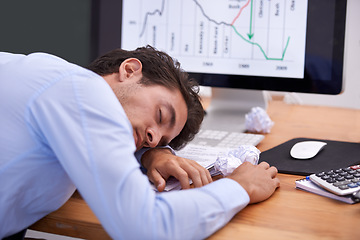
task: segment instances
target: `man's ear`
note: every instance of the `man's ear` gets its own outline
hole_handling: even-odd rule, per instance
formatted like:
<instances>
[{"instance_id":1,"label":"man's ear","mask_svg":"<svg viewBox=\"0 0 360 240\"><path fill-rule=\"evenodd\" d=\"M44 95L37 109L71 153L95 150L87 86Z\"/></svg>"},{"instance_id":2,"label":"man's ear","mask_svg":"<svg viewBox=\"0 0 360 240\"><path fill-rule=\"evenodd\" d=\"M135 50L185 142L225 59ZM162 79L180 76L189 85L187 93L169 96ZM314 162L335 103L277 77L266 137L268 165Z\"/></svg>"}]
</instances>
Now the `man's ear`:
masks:
<instances>
[{"instance_id":1,"label":"man's ear","mask_svg":"<svg viewBox=\"0 0 360 240\"><path fill-rule=\"evenodd\" d=\"M120 66L119 67L120 81L124 81L130 79L134 78L132 77L137 77L142 74L142 64L138 59L134 58L129 58L125 60L124 60Z\"/></svg>"}]
</instances>

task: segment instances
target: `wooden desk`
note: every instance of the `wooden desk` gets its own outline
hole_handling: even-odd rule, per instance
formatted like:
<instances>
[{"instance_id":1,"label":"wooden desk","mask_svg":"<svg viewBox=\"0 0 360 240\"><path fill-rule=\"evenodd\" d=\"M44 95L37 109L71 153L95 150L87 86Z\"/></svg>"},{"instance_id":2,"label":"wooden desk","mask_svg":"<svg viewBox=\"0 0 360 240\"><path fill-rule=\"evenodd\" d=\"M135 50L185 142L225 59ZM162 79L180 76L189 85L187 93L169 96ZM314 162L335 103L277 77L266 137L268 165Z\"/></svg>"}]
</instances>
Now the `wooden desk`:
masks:
<instances>
[{"instance_id":1,"label":"wooden desk","mask_svg":"<svg viewBox=\"0 0 360 240\"><path fill-rule=\"evenodd\" d=\"M302 177L293 175L279 174L281 186L270 199L261 203L250 205L236 215L226 226L215 233L209 239L213 240L218 239L308 239L360 239L360 233L357 229L360 222L360 204L350 205L303 191L295 189L295 180ZM304 137L354 142L360 142L360 110L356 110L326 107L289 105L279 101L271 101L269 105L268 112L270 117L275 123L270 134L266 135L265 139L257 146L260 150L264 151L295 137ZM83 200L76 194L60 209L50 214L29 228L31 229L87 239L109 239L99 222Z\"/></svg>"}]
</instances>

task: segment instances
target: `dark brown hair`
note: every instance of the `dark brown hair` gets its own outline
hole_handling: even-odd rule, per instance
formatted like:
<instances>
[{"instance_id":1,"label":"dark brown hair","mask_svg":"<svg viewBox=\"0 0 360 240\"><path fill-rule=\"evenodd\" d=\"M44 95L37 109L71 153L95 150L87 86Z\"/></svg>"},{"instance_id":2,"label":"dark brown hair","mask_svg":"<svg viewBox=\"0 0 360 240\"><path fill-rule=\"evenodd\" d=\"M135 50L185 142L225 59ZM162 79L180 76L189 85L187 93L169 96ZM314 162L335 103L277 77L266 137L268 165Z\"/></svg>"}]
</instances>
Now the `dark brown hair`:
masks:
<instances>
[{"instance_id":1,"label":"dark brown hair","mask_svg":"<svg viewBox=\"0 0 360 240\"><path fill-rule=\"evenodd\" d=\"M198 94L199 90L197 82L189 78L187 73L181 69L179 62L173 59L167 54L156 49L148 45L149 46L137 48L136 50L130 51L120 49L116 49L98 58L87 67L89 69L102 76L118 72L120 66L123 61L129 58L137 58L142 64L142 71L143 77L139 83L145 85L161 85L171 90L174 89L179 89L186 103L188 110L188 117L184 127L178 136L177 136L168 144L173 148L177 150L183 147L194 138L195 134L199 131L204 115L204 111Z\"/></svg>"}]
</instances>

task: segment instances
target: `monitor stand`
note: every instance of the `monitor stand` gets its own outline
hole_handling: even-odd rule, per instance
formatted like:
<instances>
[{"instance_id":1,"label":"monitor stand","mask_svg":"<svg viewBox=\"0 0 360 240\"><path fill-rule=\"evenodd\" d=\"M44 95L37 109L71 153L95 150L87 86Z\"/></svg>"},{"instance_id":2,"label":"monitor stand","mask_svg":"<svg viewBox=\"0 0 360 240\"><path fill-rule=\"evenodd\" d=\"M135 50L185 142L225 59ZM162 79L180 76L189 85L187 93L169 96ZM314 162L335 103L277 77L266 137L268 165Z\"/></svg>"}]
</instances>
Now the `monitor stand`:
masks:
<instances>
[{"instance_id":1,"label":"monitor stand","mask_svg":"<svg viewBox=\"0 0 360 240\"><path fill-rule=\"evenodd\" d=\"M235 132L245 132L245 115L250 112L252 107L260 107L266 110L267 108L267 102L264 95L264 92L260 90L247 90L241 89L219 88L214 88L213 86L210 106L206 110L206 114L202 125L200 130L205 130L205 129L226 131Z\"/></svg>"}]
</instances>

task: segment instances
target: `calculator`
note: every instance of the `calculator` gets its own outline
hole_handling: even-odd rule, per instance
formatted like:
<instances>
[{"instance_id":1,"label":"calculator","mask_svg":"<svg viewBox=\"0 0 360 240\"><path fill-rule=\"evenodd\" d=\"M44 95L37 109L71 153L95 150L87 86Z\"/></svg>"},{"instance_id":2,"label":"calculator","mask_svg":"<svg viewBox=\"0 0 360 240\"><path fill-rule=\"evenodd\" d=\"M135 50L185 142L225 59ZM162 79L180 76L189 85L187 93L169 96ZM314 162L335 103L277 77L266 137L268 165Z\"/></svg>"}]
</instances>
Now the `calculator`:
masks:
<instances>
[{"instance_id":1,"label":"calculator","mask_svg":"<svg viewBox=\"0 0 360 240\"><path fill-rule=\"evenodd\" d=\"M335 194L340 195L347 195L357 193L360 189L360 165L353 165L353 166L326 171L321 172L309 175L310 180L321 187Z\"/></svg>"}]
</instances>

